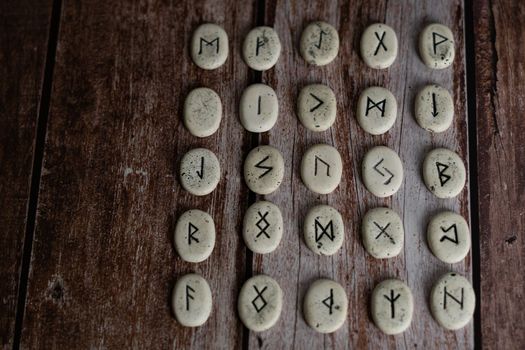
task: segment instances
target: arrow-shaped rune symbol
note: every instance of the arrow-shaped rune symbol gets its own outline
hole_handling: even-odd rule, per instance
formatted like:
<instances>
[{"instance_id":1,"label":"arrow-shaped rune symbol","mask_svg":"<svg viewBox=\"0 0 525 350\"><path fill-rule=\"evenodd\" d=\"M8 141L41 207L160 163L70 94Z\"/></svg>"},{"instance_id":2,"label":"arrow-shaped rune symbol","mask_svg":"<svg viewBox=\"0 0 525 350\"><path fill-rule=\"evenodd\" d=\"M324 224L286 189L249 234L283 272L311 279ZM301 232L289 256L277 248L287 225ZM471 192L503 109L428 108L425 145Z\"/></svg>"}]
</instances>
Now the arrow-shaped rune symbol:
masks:
<instances>
[{"instance_id":1,"label":"arrow-shaped rune symbol","mask_svg":"<svg viewBox=\"0 0 525 350\"><path fill-rule=\"evenodd\" d=\"M327 35L329 33L327 33L322 30L320 32L319 40L317 44L315 44L313 45L319 49L321 49L321 46L323 35Z\"/></svg>"},{"instance_id":2,"label":"arrow-shaped rune symbol","mask_svg":"<svg viewBox=\"0 0 525 350\"><path fill-rule=\"evenodd\" d=\"M318 101L318 102L311 110L310 108L310 112L312 112L319 108L320 106L324 104L324 101L323 101L319 98L313 94L311 92L310 94L314 99Z\"/></svg>"},{"instance_id":3,"label":"arrow-shaped rune symbol","mask_svg":"<svg viewBox=\"0 0 525 350\"><path fill-rule=\"evenodd\" d=\"M202 179L203 179L204 173L204 157L201 157L201 161L200 172L198 169L196 172L198 176Z\"/></svg>"},{"instance_id":4,"label":"arrow-shaped rune symbol","mask_svg":"<svg viewBox=\"0 0 525 350\"><path fill-rule=\"evenodd\" d=\"M437 112L436 95L435 93L432 93L432 106L433 108L432 113L433 117L436 117L439 113Z\"/></svg>"},{"instance_id":5,"label":"arrow-shaped rune symbol","mask_svg":"<svg viewBox=\"0 0 525 350\"><path fill-rule=\"evenodd\" d=\"M385 167L383 165L382 169L387 172L390 176L383 184L386 185L390 184L390 183L394 176L394 174ZM375 165L374 165L373 169L381 175L381 176L386 177L387 175L378 169L378 167L384 160L384 158L383 158Z\"/></svg>"}]
</instances>

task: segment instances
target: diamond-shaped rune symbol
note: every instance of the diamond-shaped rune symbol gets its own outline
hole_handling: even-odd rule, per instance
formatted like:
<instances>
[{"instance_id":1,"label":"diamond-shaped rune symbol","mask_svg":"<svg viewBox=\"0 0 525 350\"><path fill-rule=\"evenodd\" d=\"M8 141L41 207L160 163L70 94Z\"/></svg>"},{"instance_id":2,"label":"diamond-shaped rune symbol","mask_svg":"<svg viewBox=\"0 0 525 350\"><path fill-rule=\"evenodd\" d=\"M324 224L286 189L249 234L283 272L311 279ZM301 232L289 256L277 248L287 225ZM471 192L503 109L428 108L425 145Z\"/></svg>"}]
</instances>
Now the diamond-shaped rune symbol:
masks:
<instances>
[{"instance_id":1,"label":"diamond-shaped rune symbol","mask_svg":"<svg viewBox=\"0 0 525 350\"><path fill-rule=\"evenodd\" d=\"M269 211L263 214L262 215L260 211L258 211L258 216L259 214L260 218L256 223L257 228L258 227L260 231L259 232L256 236L256 238L258 238L263 234L268 238L270 238L269 234L265 231L269 228L270 225L268 221L267 222L266 217L269 213Z\"/></svg>"},{"instance_id":2,"label":"diamond-shaped rune symbol","mask_svg":"<svg viewBox=\"0 0 525 350\"><path fill-rule=\"evenodd\" d=\"M262 290L259 290L255 284L253 287L258 295L252 300L252 304L257 312L258 313L264 309L266 307L267 303L263 296L263 294L266 290L269 287L265 286Z\"/></svg>"}]
</instances>

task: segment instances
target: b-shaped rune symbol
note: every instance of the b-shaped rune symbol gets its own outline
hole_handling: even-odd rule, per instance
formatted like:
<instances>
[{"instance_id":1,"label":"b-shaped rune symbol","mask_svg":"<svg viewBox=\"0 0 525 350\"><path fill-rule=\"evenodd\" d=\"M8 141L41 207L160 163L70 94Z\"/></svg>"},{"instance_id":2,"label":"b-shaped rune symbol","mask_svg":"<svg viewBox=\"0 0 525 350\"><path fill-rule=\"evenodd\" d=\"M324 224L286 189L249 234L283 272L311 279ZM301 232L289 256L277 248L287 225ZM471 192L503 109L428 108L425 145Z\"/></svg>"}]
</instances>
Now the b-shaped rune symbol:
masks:
<instances>
[{"instance_id":1,"label":"b-shaped rune symbol","mask_svg":"<svg viewBox=\"0 0 525 350\"><path fill-rule=\"evenodd\" d=\"M381 36L376 32L374 32L374 33L376 37L379 41L375 51L374 54L374 56L377 55L380 48L381 47L385 50L383 51L387 51L387 47L385 45L383 41L386 34L386 31L384 31Z\"/></svg>"},{"instance_id":2,"label":"b-shaped rune symbol","mask_svg":"<svg viewBox=\"0 0 525 350\"><path fill-rule=\"evenodd\" d=\"M255 166L257 168L265 170L260 176L259 174L259 178L261 178L263 177L273 170L273 167L267 165L263 165L264 162L269 159L270 156L268 154L267 156L257 163Z\"/></svg>"},{"instance_id":3,"label":"b-shaped rune symbol","mask_svg":"<svg viewBox=\"0 0 525 350\"><path fill-rule=\"evenodd\" d=\"M269 234L265 231L269 228L270 225L268 221L267 222L266 217L269 213L269 211L268 211L263 214L262 215L260 211L258 211L258 216L259 214L260 218L256 223L257 228L258 227L260 231L259 232L256 236L256 238L258 238L263 234L268 238L270 238Z\"/></svg>"},{"instance_id":4,"label":"b-shaped rune symbol","mask_svg":"<svg viewBox=\"0 0 525 350\"><path fill-rule=\"evenodd\" d=\"M200 172L198 169L196 172L198 176L202 179L203 179L204 173L204 157L201 157L201 159Z\"/></svg>"},{"instance_id":5,"label":"b-shaped rune symbol","mask_svg":"<svg viewBox=\"0 0 525 350\"><path fill-rule=\"evenodd\" d=\"M436 165L438 172L439 179L441 186L444 186L451 178L452 177L444 172L450 167L448 165L438 162L436 162Z\"/></svg>"},{"instance_id":6,"label":"b-shaped rune symbol","mask_svg":"<svg viewBox=\"0 0 525 350\"><path fill-rule=\"evenodd\" d=\"M323 227L321 223L316 219L315 220L315 238L316 242L319 242L326 234L326 237L332 241L334 240L335 236L334 232L333 231L333 223L331 219L328 224ZM320 235L319 233L320 230Z\"/></svg>"},{"instance_id":7,"label":"b-shaped rune symbol","mask_svg":"<svg viewBox=\"0 0 525 350\"><path fill-rule=\"evenodd\" d=\"M255 298L251 302L257 312L258 313L264 309L267 305L267 301L264 299L263 294L267 289L267 285L261 290L258 289L257 286L253 285L253 287L257 294ZM259 306L257 301L260 300L262 304Z\"/></svg>"},{"instance_id":8,"label":"b-shaped rune symbol","mask_svg":"<svg viewBox=\"0 0 525 350\"><path fill-rule=\"evenodd\" d=\"M376 241L380 236L385 235L389 239L392 244L395 244L395 240L390 236L386 230L390 225L390 222L385 226L384 227L380 226L377 222L373 221L374 225L380 230L380 233L375 237Z\"/></svg>"},{"instance_id":9,"label":"b-shaped rune symbol","mask_svg":"<svg viewBox=\"0 0 525 350\"><path fill-rule=\"evenodd\" d=\"M400 296L399 292L396 297L395 295L394 297L394 290L390 290L390 296L384 295L383 296L390 302L391 308L391 318L395 318L395 303Z\"/></svg>"},{"instance_id":10,"label":"b-shaped rune symbol","mask_svg":"<svg viewBox=\"0 0 525 350\"><path fill-rule=\"evenodd\" d=\"M189 293L192 292L194 293L196 291L191 287L192 286L186 285L186 310L189 311L190 304L190 300L194 300L194 296Z\"/></svg>"},{"instance_id":11,"label":"b-shaped rune symbol","mask_svg":"<svg viewBox=\"0 0 525 350\"><path fill-rule=\"evenodd\" d=\"M450 293L448 292L446 286L444 288L444 297L443 308L446 309L447 307L447 297L449 297L453 300L458 304L460 305L460 309L462 310L463 308L464 294L464 290L465 289L461 288L461 297L462 298L458 299Z\"/></svg>"},{"instance_id":12,"label":"b-shaped rune symbol","mask_svg":"<svg viewBox=\"0 0 525 350\"><path fill-rule=\"evenodd\" d=\"M326 176L330 177L330 173L329 171L330 169L330 165L322 159L320 157L316 156L315 157L314 175L315 176L317 176L318 170L318 161L319 161L325 165L327 170L326 172Z\"/></svg>"},{"instance_id":13,"label":"b-shaped rune symbol","mask_svg":"<svg viewBox=\"0 0 525 350\"><path fill-rule=\"evenodd\" d=\"M367 97L367 105L366 109L365 116L368 116L370 110L374 108L377 108L381 113L381 117L384 117L385 107L386 103L386 99L384 99L378 102L377 103L368 96Z\"/></svg>"},{"instance_id":14,"label":"b-shaped rune symbol","mask_svg":"<svg viewBox=\"0 0 525 350\"><path fill-rule=\"evenodd\" d=\"M318 102L314 107L310 109L310 112L312 112L319 108L323 103L324 105L324 101L323 101L315 95L311 93L310 94L314 99L318 101Z\"/></svg>"},{"instance_id":15,"label":"b-shaped rune symbol","mask_svg":"<svg viewBox=\"0 0 525 350\"><path fill-rule=\"evenodd\" d=\"M199 239L195 237L195 234L199 231L198 227L195 226L190 222L188 226L188 245L190 245L192 244L192 240L196 242L197 243L199 243Z\"/></svg>"},{"instance_id":16,"label":"b-shaped rune symbol","mask_svg":"<svg viewBox=\"0 0 525 350\"><path fill-rule=\"evenodd\" d=\"M204 42L205 46L213 46L216 42L216 53L219 53L219 46L220 38L218 37L213 40L209 41L201 37L200 40L200 44L199 55L202 54L203 44Z\"/></svg>"},{"instance_id":17,"label":"b-shaped rune symbol","mask_svg":"<svg viewBox=\"0 0 525 350\"><path fill-rule=\"evenodd\" d=\"M327 33L322 30L320 30L319 40L317 44L315 44L313 45L319 49L321 49L321 46L323 35L328 35L328 33Z\"/></svg>"},{"instance_id":18,"label":"b-shaped rune symbol","mask_svg":"<svg viewBox=\"0 0 525 350\"><path fill-rule=\"evenodd\" d=\"M459 242L456 223L452 225L446 229L444 227L440 227L443 232L445 233L453 229L454 233L454 239L453 239L446 235L443 235L440 240L440 242L443 242L444 240L448 240L456 244L456 246Z\"/></svg>"},{"instance_id":19,"label":"b-shaped rune symbol","mask_svg":"<svg viewBox=\"0 0 525 350\"><path fill-rule=\"evenodd\" d=\"M331 287L330 291L330 295L326 298L322 300L322 303L329 309L329 313L331 316L332 312L333 305L334 303L333 290Z\"/></svg>"},{"instance_id":20,"label":"b-shaped rune symbol","mask_svg":"<svg viewBox=\"0 0 525 350\"><path fill-rule=\"evenodd\" d=\"M434 54L437 54L436 47L437 49L437 46L447 41L448 39L448 38L442 35L435 32L432 33L433 41L433 48Z\"/></svg>"},{"instance_id":21,"label":"b-shaped rune symbol","mask_svg":"<svg viewBox=\"0 0 525 350\"><path fill-rule=\"evenodd\" d=\"M389 178L382 184L386 185L390 184L391 181L394 177L394 175L390 170L383 166L382 169L389 174ZM378 167L384 160L384 158L382 158L378 163L374 165L373 169L381 175L381 176L385 177L388 175L386 175L381 171L378 168Z\"/></svg>"}]
</instances>

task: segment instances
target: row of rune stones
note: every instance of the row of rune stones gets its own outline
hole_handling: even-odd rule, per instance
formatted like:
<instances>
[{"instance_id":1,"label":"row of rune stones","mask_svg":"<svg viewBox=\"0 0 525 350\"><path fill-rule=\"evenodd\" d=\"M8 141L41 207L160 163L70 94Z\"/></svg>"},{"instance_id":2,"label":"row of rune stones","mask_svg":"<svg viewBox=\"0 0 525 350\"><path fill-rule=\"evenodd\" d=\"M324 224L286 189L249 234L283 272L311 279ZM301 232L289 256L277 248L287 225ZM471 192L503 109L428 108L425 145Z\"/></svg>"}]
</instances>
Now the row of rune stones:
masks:
<instances>
[{"instance_id":1,"label":"row of rune stones","mask_svg":"<svg viewBox=\"0 0 525 350\"><path fill-rule=\"evenodd\" d=\"M224 29L215 24L207 23L201 25L194 31L191 41L190 53L195 64L204 69L210 70L218 68L224 64L228 56L228 37ZM335 59L338 53L340 44L338 32L332 25L319 21L311 23L303 30L300 41L300 52L305 61L313 65L320 66L327 65ZM398 49L398 41L395 31L386 24L376 23L366 28L361 37L360 48L361 57L368 66L375 69L385 69L392 65L397 57ZM245 62L250 68L259 71L264 71L273 67L277 62L281 52L281 43L277 32L272 27L263 26L252 29L245 37L242 48L242 55ZM453 34L449 28L441 24L434 23L426 26L419 35L419 53L422 60L428 67L436 69L446 68L453 63L455 52Z\"/></svg>"}]
</instances>

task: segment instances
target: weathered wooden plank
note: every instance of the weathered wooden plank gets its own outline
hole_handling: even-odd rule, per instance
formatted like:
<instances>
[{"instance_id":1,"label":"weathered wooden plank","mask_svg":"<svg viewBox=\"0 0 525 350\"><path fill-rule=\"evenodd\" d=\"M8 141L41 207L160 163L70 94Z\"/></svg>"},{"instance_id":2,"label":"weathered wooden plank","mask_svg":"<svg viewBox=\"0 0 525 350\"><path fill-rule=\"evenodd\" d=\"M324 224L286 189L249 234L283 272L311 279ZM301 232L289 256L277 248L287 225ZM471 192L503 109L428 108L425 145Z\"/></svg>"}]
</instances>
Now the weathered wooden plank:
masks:
<instances>
[{"instance_id":1,"label":"weathered wooden plank","mask_svg":"<svg viewBox=\"0 0 525 350\"><path fill-rule=\"evenodd\" d=\"M255 2L92 1L65 2L63 9L43 168L22 341L23 348L185 348L191 346L198 348L218 344L225 348L239 348L242 341L242 328L236 316L235 302L245 271L245 248L240 242L241 213L249 194L241 183L241 164L252 138L242 128L236 117L237 103L243 88L249 83L250 73L240 57L240 46L254 19ZM171 314L169 302L172 287L177 277L188 272L199 272L209 281L215 299L213 313L205 326L195 329L186 329L178 325ZM196 265L184 263L177 257L172 245L172 235L178 215L190 208L206 210L214 217L218 235L214 252L207 261ZM223 99L224 117L219 131L208 139L197 139L184 129L181 119L183 101L190 89L201 85L215 89ZM183 154L193 147L207 147L218 155L222 168L222 180L213 194L198 198L184 191L178 182L178 165ZM188 51L191 34L198 25L207 21L222 24L230 38L230 56L224 67L214 71L205 71L192 64Z\"/></svg>"},{"instance_id":2,"label":"weathered wooden plank","mask_svg":"<svg viewBox=\"0 0 525 350\"><path fill-rule=\"evenodd\" d=\"M266 198L276 203L283 211L285 233L279 250L265 256L255 255L253 262L254 273L264 273L274 277L281 285L285 294L284 309L278 324L268 332L250 335L250 347L281 348L440 348L449 347L472 348L474 343L472 323L457 332L444 331L432 318L428 306L430 288L440 275L450 269L471 277L471 258L453 266L439 262L427 248L425 236L426 224L431 214L441 209L453 209L469 219L469 193L467 188L454 200L438 200L426 189L421 178L421 166L425 153L433 147L443 146L456 150L464 160L468 159L464 50L463 5L461 1L452 0L444 2L332 1L268 1L266 5L265 25L274 26L281 38L283 53L276 66L263 74L263 80L276 90L280 100L280 118L273 130L261 136L261 143L273 145L282 151L286 165L286 174L280 189ZM316 333L306 325L302 313L302 299L309 285L320 276L335 279L346 288L349 299L349 321L336 334L324 336ZM415 309L412 325L402 336L385 336L371 322L368 309L371 290L380 280L391 277L400 278L408 283L414 293ZM360 221L367 209L380 205L390 206L403 217L405 228L405 249L399 257L385 261L375 260L366 254L360 240ZM405 179L401 190L391 199L380 200L365 190L360 177L361 158L372 145L386 145L396 150L404 163ZM307 248L302 237L302 222L308 209L322 202L340 209L346 224L346 237L342 250L332 257L318 257ZM330 195L315 195L301 183L299 169L301 158L308 147L319 142L334 145L342 155L344 166L343 179L338 189ZM376 84L390 89L398 100L398 119L393 129L383 137L373 137L367 134L356 124L355 113L359 93L365 88ZM447 88L454 96L455 120L450 130L438 135L432 135L417 126L413 114L414 95L426 83L437 83ZM318 133L307 131L296 118L296 99L300 89L307 83L325 83L333 89L338 100L338 114L336 122L329 131ZM302 29L312 20L323 20L335 26L339 31L342 46L337 59L326 67L309 67L300 56L298 46ZM360 36L366 26L375 22L383 22L393 27L398 36L400 49L396 62L389 70L377 71L367 68L360 58L358 51ZM418 34L425 24L435 21L448 25L455 35L457 54L453 68L434 72L423 65L416 50Z\"/></svg>"},{"instance_id":3,"label":"weathered wooden plank","mask_svg":"<svg viewBox=\"0 0 525 350\"><path fill-rule=\"evenodd\" d=\"M522 44L525 40L525 31L522 24L525 14L525 3L516 1L474 1L473 14L475 41L478 173L479 221L480 243L481 326L482 346L488 349L516 349L525 347L525 334L523 330L525 317L519 302L525 297L525 281L522 273L525 262L525 207L525 138L523 131L525 124L522 115L525 108L524 94L525 94Z\"/></svg>"},{"instance_id":4,"label":"weathered wooden plank","mask_svg":"<svg viewBox=\"0 0 525 350\"><path fill-rule=\"evenodd\" d=\"M12 348L15 324L15 317L27 216L38 114L44 75L48 36L51 17L52 1L43 1L36 3L29 1L1 1L0 6L0 187L0 247L1 253L0 266L0 345L2 349Z\"/></svg>"}]
</instances>

